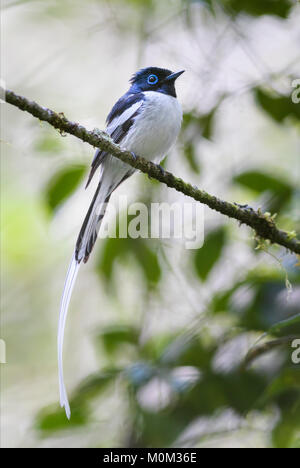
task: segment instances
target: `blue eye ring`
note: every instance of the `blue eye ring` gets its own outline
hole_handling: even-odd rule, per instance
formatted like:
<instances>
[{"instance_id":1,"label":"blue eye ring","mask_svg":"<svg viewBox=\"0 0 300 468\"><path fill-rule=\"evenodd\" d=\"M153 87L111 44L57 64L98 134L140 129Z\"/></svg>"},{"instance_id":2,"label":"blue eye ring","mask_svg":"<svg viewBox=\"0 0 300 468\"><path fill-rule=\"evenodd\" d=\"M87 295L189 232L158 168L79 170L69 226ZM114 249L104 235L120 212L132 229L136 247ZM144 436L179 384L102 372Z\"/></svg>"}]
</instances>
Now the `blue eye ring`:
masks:
<instances>
[{"instance_id":1,"label":"blue eye ring","mask_svg":"<svg viewBox=\"0 0 300 468\"><path fill-rule=\"evenodd\" d=\"M158 77L154 74L150 74L152 75L149 75L147 79L147 83L150 85L154 85L157 84L158 80Z\"/></svg>"}]
</instances>

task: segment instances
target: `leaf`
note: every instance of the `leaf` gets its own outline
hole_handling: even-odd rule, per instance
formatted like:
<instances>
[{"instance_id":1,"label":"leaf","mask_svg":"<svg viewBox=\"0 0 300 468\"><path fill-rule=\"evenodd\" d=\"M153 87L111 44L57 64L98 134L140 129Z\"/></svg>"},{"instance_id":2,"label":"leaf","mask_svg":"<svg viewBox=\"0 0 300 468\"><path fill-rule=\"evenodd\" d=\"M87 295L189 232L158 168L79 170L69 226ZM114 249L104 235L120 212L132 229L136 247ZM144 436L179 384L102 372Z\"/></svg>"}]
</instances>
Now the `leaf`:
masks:
<instances>
[{"instance_id":1,"label":"leaf","mask_svg":"<svg viewBox=\"0 0 300 468\"><path fill-rule=\"evenodd\" d=\"M255 290L255 296L247 308L242 311L236 309L236 313L239 315L240 326L245 327L247 329L268 332L273 326L292 315L296 315L299 309L297 304L289 303L287 300L287 293L283 279L273 280L263 277L256 280L254 284ZM290 333L297 333L296 325L294 324L291 328ZM283 335L288 335L288 327L281 331Z\"/></svg>"},{"instance_id":2,"label":"leaf","mask_svg":"<svg viewBox=\"0 0 300 468\"><path fill-rule=\"evenodd\" d=\"M217 293L215 293L210 304L210 308L211 312L215 314L220 313L227 312L230 307L230 302L234 293L239 290L240 287L245 286L243 285L247 283L247 281L240 281L235 284L230 288L224 291L221 291Z\"/></svg>"},{"instance_id":3,"label":"leaf","mask_svg":"<svg viewBox=\"0 0 300 468\"><path fill-rule=\"evenodd\" d=\"M278 179L274 176L262 172L256 171L246 171L234 177L234 181L248 188L257 192L257 193L261 193L267 190L271 190L275 192L283 194L287 192L290 194L292 191L292 187L288 183Z\"/></svg>"},{"instance_id":4,"label":"leaf","mask_svg":"<svg viewBox=\"0 0 300 468\"><path fill-rule=\"evenodd\" d=\"M201 116L199 119L199 121L202 127L202 136L207 139L211 141L213 134L213 126L215 114L219 106L219 102L210 112L205 115Z\"/></svg>"},{"instance_id":5,"label":"leaf","mask_svg":"<svg viewBox=\"0 0 300 468\"><path fill-rule=\"evenodd\" d=\"M230 9L236 14L245 13L254 16L269 15L273 15L285 18L287 17L293 5L290 0L222 0L223 5L228 8L228 13L231 13Z\"/></svg>"},{"instance_id":6,"label":"leaf","mask_svg":"<svg viewBox=\"0 0 300 468\"><path fill-rule=\"evenodd\" d=\"M125 253L127 244L127 239L109 238L105 240L105 244L102 250L100 259L97 266L97 270L102 274L108 283L112 282L113 267L117 259L123 257Z\"/></svg>"},{"instance_id":7,"label":"leaf","mask_svg":"<svg viewBox=\"0 0 300 468\"><path fill-rule=\"evenodd\" d=\"M38 430L46 432L51 432L61 430L69 429L73 427L86 425L89 420L88 400L100 395L103 390L110 384L119 373L118 368L97 374L92 375L85 379L79 386L70 399L71 415L70 421L67 418L64 409L57 409L57 404L44 409L37 415L35 425Z\"/></svg>"},{"instance_id":8,"label":"leaf","mask_svg":"<svg viewBox=\"0 0 300 468\"><path fill-rule=\"evenodd\" d=\"M266 385L266 381L265 377L257 375L252 372L236 373L225 375L218 375L209 371L202 374L198 382L191 386L186 387L185 391L179 394L171 401L169 406L163 410L152 413L140 408L138 414L139 424L136 436L140 447L163 447L170 446L184 430L187 426L202 416L211 416L225 408L231 408L242 415L257 405L258 400Z\"/></svg>"},{"instance_id":9,"label":"leaf","mask_svg":"<svg viewBox=\"0 0 300 468\"><path fill-rule=\"evenodd\" d=\"M104 370L98 373L93 374L88 377L81 383L72 396L70 406L77 408L86 404L90 400L102 393L106 388L119 374L121 370L113 368L113 369Z\"/></svg>"},{"instance_id":10,"label":"leaf","mask_svg":"<svg viewBox=\"0 0 300 468\"><path fill-rule=\"evenodd\" d=\"M283 415L280 421L276 426L273 431L272 436L273 443L276 448L300 448L300 430L299 426L300 416L300 408L289 413Z\"/></svg>"},{"instance_id":11,"label":"leaf","mask_svg":"<svg viewBox=\"0 0 300 468\"><path fill-rule=\"evenodd\" d=\"M191 169L196 173L199 174L200 172L200 165L195 153L195 149L194 144L190 142L191 143L186 143L184 147L184 154L189 164Z\"/></svg>"},{"instance_id":12,"label":"leaf","mask_svg":"<svg viewBox=\"0 0 300 468\"><path fill-rule=\"evenodd\" d=\"M132 6L136 8L139 8L146 9L144 8L151 9L154 7L153 2L153 0L143 0L143 2L142 2L139 0L128 0L127 4L128 3L133 5Z\"/></svg>"},{"instance_id":13,"label":"leaf","mask_svg":"<svg viewBox=\"0 0 300 468\"><path fill-rule=\"evenodd\" d=\"M135 446L140 447L149 447L164 448L172 446L172 444L184 430L186 426L192 419L182 412L170 411L161 411L156 413L148 412L139 408L137 416L137 423L134 427L135 434Z\"/></svg>"},{"instance_id":14,"label":"leaf","mask_svg":"<svg viewBox=\"0 0 300 468\"><path fill-rule=\"evenodd\" d=\"M226 374L221 376L219 385L227 399L229 406L241 414L243 414L254 408L257 408L259 404L259 399L263 393L267 385L268 381L266 376L257 374L250 370L242 372L242 373L238 370L235 372Z\"/></svg>"},{"instance_id":15,"label":"leaf","mask_svg":"<svg viewBox=\"0 0 300 468\"><path fill-rule=\"evenodd\" d=\"M166 362L165 355L168 351L168 347L172 345L173 340L174 342L175 337L173 333L156 333L155 335L147 340L141 345L140 349L140 353L143 358L150 361L156 361L160 360L161 361Z\"/></svg>"},{"instance_id":16,"label":"leaf","mask_svg":"<svg viewBox=\"0 0 300 468\"><path fill-rule=\"evenodd\" d=\"M299 375L299 371L294 370L294 374L298 375L298 386L294 388L286 387L276 399L281 413L280 419L273 431L272 436L273 443L276 448L300 448L300 427L299 423L300 419L300 408Z\"/></svg>"},{"instance_id":17,"label":"leaf","mask_svg":"<svg viewBox=\"0 0 300 468\"><path fill-rule=\"evenodd\" d=\"M229 288L214 295L209 306L209 310L214 314L222 313L231 314L239 321L239 325L249 330L268 331L272 325L277 323L289 317L296 316L299 310L298 304L294 300L288 301L288 292L285 286L283 272L279 269L266 270L259 268L255 268L249 271L246 277ZM294 288L300 283L300 274L289 271L289 276ZM286 333L282 329L282 333Z\"/></svg>"},{"instance_id":18,"label":"leaf","mask_svg":"<svg viewBox=\"0 0 300 468\"><path fill-rule=\"evenodd\" d=\"M41 137L36 141L35 146L35 150L39 152L54 153L61 151L63 147L62 138L55 135L55 136L51 135L47 133L45 136Z\"/></svg>"},{"instance_id":19,"label":"leaf","mask_svg":"<svg viewBox=\"0 0 300 468\"><path fill-rule=\"evenodd\" d=\"M69 429L73 427L82 426L86 424L88 420L86 409L84 407L78 408L72 408L72 412L70 420L67 419L64 409L56 409L52 406L42 410L37 416L35 424L36 429L40 431L47 432L52 432L60 430ZM57 408L57 406L54 407Z\"/></svg>"},{"instance_id":20,"label":"leaf","mask_svg":"<svg viewBox=\"0 0 300 468\"><path fill-rule=\"evenodd\" d=\"M276 323L269 328L267 332L268 334L276 336L282 336L283 332L286 335L299 333L300 336L300 313L298 314L293 316L285 320Z\"/></svg>"},{"instance_id":21,"label":"leaf","mask_svg":"<svg viewBox=\"0 0 300 468\"><path fill-rule=\"evenodd\" d=\"M272 435L273 445L278 448L300 448L300 428L299 424L300 418L300 394L299 390L300 386L300 372L294 367L290 367L284 366L279 375L278 375L273 378L260 399L259 409L263 409L271 405L275 406L280 412L280 417L273 430Z\"/></svg>"},{"instance_id":22,"label":"leaf","mask_svg":"<svg viewBox=\"0 0 300 468\"><path fill-rule=\"evenodd\" d=\"M226 407L232 408L241 414L247 412L258 404L258 400L266 386L266 378L251 371L246 371L242 373L238 371L226 374L217 374L210 371L201 376L200 381L189 391L187 391L183 400L184 410L192 416L208 415L212 414L217 410Z\"/></svg>"},{"instance_id":23,"label":"leaf","mask_svg":"<svg viewBox=\"0 0 300 468\"><path fill-rule=\"evenodd\" d=\"M300 372L296 367L284 366L279 374L273 378L260 400L261 404L261 409L271 405L276 405L276 407L280 412L280 417L272 433L272 438L274 446L278 448L287 448L296 447L300 448L300 428L299 424L300 418L300 394L299 390L300 386Z\"/></svg>"},{"instance_id":24,"label":"leaf","mask_svg":"<svg viewBox=\"0 0 300 468\"><path fill-rule=\"evenodd\" d=\"M293 188L288 182L281 180L274 176L258 171L246 171L238 175L233 178L233 182L237 183L259 194L266 192L271 192L271 195L266 203L267 208L273 213L279 212L286 204L290 201L293 194Z\"/></svg>"},{"instance_id":25,"label":"leaf","mask_svg":"<svg viewBox=\"0 0 300 468\"><path fill-rule=\"evenodd\" d=\"M147 244L145 240L137 239L138 242L135 242L135 240L131 240L131 244L134 248L132 250L140 265L144 273L144 275L148 283L148 287L156 285L159 281L161 277L161 270L158 259L157 254L150 249Z\"/></svg>"},{"instance_id":26,"label":"leaf","mask_svg":"<svg viewBox=\"0 0 300 468\"><path fill-rule=\"evenodd\" d=\"M161 277L161 270L157 255L148 245L147 240L140 238L134 239L128 238L126 239L112 238L107 239L99 261L97 267L98 271L103 274L108 283L112 287L113 279L113 267L115 263L131 256L136 260L142 271L145 279L149 287L155 286L159 281Z\"/></svg>"},{"instance_id":27,"label":"leaf","mask_svg":"<svg viewBox=\"0 0 300 468\"><path fill-rule=\"evenodd\" d=\"M278 96L269 94L265 92L259 88L254 88L255 97L258 103L267 114L274 120L279 123L281 123L288 117L293 117L297 120L300 120L300 106L292 101L291 96Z\"/></svg>"},{"instance_id":28,"label":"leaf","mask_svg":"<svg viewBox=\"0 0 300 468\"><path fill-rule=\"evenodd\" d=\"M288 401L288 405L286 408L286 399L282 397L287 391L291 395L292 391L294 396L300 387L300 372L298 372L296 368L292 367L287 367L285 366L280 373L273 379L268 387L262 400L263 404L268 404L275 401L280 404L282 410L288 409L292 403L292 407L294 403L293 398ZM297 396L296 399L297 402Z\"/></svg>"},{"instance_id":29,"label":"leaf","mask_svg":"<svg viewBox=\"0 0 300 468\"><path fill-rule=\"evenodd\" d=\"M199 114L194 110L184 113L180 137L183 143L184 149L183 153L191 169L198 174L200 173L200 159L196 152L198 142L205 138L211 141L213 134L214 118L217 110L223 99L223 95L214 107L206 114Z\"/></svg>"},{"instance_id":30,"label":"leaf","mask_svg":"<svg viewBox=\"0 0 300 468\"><path fill-rule=\"evenodd\" d=\"M186 343L182 350L181 354L177 356L176 365L187 366L194 366L202 370L209 370L211 365L211 361L213 357L216 350L216 346L210 344L209 346L204 344L201 339L197 336L195 336Z\"/></svg>"},{"instance_id":31,"label":"leaf","mask_svg":"<svg viewBox=\"0 0 300 468\"><path fill-rule=\"evenodd\" d=\"M54 175L50 180L45 190L45 199L48 206L52 212L60 206L74 191L79 184L85 172L85 166L81 165L79 166L74 166L66 167L61 170Z\"/></svg>"},{"instance_id":32,"label":"leaf","mask_svg":"<svg viewBox=\"0 0 300 468\"><path fill-rule=\"evenodd\" d=\"M224 247L226 242L226 234L225 229L223 226L214 231L210 232L206 237L202 248L198 249L195 254L194 261L196 271L199 277L204 281L207 277L214 266L220 258Z\"/></svg>"},{"instance_id":33,"label":"leaf","mask_svg":"<svg viewBox=\"0 0 300 468\"><path fill-rule=\"evenodd\" d=\"M137 345L138 339L139 334L137 329L127 325L115 325L104 328L98 336L102 343L106 352L109 354L113 354L125 343Z\"/></svg>"},{"instance_id":34,"label":"leaf","mask_svg":"<svg viewBox=\"0 0 300 468\"><path fill-rule=\"evenodd\" d=\"M213 126L215 114L221 103L223 99L223 96L218 102L208 113L204 114L198 114L194 111L184 113L183 117L182 128L182 132L185 133L190 132L193 127L194 130L193 135L193 139L199 139L199 136L211 140L213 132Z\"/></svg>"}]
</instances>

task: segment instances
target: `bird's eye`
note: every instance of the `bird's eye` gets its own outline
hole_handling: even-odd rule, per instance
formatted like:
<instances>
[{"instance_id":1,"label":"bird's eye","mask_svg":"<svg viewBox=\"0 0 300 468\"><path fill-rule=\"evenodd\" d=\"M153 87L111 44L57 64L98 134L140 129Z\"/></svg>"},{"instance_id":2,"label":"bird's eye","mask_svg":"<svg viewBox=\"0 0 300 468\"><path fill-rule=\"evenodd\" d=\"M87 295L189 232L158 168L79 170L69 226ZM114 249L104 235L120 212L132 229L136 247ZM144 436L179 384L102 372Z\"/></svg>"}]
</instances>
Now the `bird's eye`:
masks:
<instances>
[{"instance_id":1,"label":"bird's eye","mask_svg":"<svg viewBox=\"0 0 300 468\"><path fill-rule=\"evenodd\" d=\"M157 83L158 81L158 77L156 75L152 74L148 76L147 80L148 84L153 85Z\"/></svg>"}]
</instances>

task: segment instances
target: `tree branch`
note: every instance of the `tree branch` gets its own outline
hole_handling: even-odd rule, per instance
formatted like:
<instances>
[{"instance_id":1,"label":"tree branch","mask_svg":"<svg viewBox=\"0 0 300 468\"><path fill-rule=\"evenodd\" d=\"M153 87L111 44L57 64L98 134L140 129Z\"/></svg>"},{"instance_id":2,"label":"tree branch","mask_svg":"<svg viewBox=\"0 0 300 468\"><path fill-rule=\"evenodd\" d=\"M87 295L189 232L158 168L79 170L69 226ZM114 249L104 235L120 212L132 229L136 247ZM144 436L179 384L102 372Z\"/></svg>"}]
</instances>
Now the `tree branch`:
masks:
<instances>
[{"instance_id":1,"label":"tree branch","mask_svg":"<svg viewBox=\"0 0 300 468\"><path fill-rule=\"evenodd\" d=\"M275 349L275 348L289 345L290 347L293 340L299 337L296 335L289 335L270 341L264 343L251 349L247 354L241 366L241 370L245 370L255 360L265 354Z\"/></svg>"},{"instance_id":2,"label":"tree branch","mask_svg":"<svg viewBox=\"0 0 300 468\"><path fill-rule=\"evenodd\" d=\"M237 220L241 223L247 225L253 229L258 237L268 240L272 243L276 243L285 247L296 254L300 254L300 241L294 237L289 233L279 229L272 218L268 214L264 214L247 207L241 207L233 203L229 203L207 193L175 176L169 172L165 171L159 166L139 156L135 158L129 151L123 150L104 132L97 129L89 131L84 127L77 123L69 121L62 113L57 113L23 97L9 90L5 90L0 87L0 95L5 97L6 102L11 104L41 120L47 122L62 133L67 133L71 134L95 147L108 152L115 157L155 179L180 192L206 205L212 209L224 215Z\"/></svg>"}]
</instances>

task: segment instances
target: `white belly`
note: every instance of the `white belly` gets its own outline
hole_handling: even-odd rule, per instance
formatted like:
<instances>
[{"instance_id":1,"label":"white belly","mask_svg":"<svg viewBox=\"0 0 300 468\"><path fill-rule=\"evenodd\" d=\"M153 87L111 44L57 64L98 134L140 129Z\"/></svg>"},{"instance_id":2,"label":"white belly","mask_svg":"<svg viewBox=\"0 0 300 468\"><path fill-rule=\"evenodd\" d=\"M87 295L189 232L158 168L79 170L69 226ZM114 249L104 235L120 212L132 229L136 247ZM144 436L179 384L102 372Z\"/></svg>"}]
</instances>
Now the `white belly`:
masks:
<instances>
[{"instance_id":1,"label":"white belly","mask_svg":"<svg viewBox=\"0 0 300 468\"><path fill-rule=\"evenodd\" d=\"M158 161L163 158L174 144L180 130L182 118L182 112L181 107L176 98L158 92L148 91L144 93L146 97L142 107L141 112L136 118L134 123L130 129L127 136L123 139L121 146L126 149L133 152L137 155L153 161Z\"/></svg>"}]
</instances>

